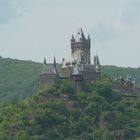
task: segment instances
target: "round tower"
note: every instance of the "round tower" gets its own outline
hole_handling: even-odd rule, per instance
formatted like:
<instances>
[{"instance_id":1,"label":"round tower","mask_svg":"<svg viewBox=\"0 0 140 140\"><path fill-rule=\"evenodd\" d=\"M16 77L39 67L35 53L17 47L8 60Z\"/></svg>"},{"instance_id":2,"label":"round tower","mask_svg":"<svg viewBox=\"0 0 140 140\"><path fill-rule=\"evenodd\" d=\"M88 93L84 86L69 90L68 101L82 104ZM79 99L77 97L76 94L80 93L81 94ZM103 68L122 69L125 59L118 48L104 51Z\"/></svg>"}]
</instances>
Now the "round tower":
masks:
<instances>
[{"instance_id":1,"label":"round tower","mask_svg":"<svg viewBox=\"0 0 140 140\"><path fill-rule=\"evenodd\" d=\"M91 44L90 41L91 43L90 38L89 34L87 38L87 40L84 34L82 29L80 28L77 32L75 38L72 34L71 43L71 56L73 60L76 60L77 64L91 64L90 53L90 48Z\"/></svg>"}]
</instances>

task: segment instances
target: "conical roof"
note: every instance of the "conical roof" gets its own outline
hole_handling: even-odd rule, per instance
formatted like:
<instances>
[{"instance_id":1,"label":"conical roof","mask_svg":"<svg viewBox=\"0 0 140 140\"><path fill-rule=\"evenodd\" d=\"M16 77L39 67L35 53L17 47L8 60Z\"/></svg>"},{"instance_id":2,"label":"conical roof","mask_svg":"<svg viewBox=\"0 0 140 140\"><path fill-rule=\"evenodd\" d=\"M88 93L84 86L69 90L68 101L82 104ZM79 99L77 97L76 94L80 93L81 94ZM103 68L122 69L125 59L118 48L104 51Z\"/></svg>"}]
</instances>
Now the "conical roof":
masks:
<instances>
[{"instance_id":1,"label":"conical roof","mask_svg":"<svg viewBox=\"0 0 140 140\"><path fill-rule=\"evenodd\" d=\"M58 74L57 65L55 55L54 58L54 65L53 63L54 67L54 70L56 74Z\"/></svg>"},{"instance_id":2,"label":"conical roof","mask_svg":"<svg viewBox=\"0 0 140 140\"><path fill-rule=\"evenodd\" d=\"M98 65L100 66L100 62L98 56L96 56L97 61L96 59Z\"/></svg>"},{"instance_id":3,"label":"conical roof","mask_svg":"<svg viewBox=\"0 0 140 140\"><path fill-rule=\"evenodd\" d=\"M75 39L76 42L84 41L85 40L85 36L83 32L82 28L79 28L76 34Z\"/></svg>"},{"instance_id":4,"label":"conical roof","mask_svg":"<svg viewBox=\"0 0 140 140\"><path fill-rule=\"evenodd\" d=\"M73 34L72 33L71 41L75 41Z\"/></svg>"},{"instance_id":5,"label":"conical roof","mask_svg":"<svg viewBox=\"0 0 140 140\"><path fill-rule=\"evenodd\" d=\"M91 40L90 37L90 35L87 36L89 37L87 37L89 41Z\"/></svg>"},{"instance_id":6,"label":"conical roof","mask_svg":"<svg viewBox=\"0 0 140 140\"><path fill-rule=\"evenodd\" d=\"M96 56L98 55L94 56L94 64L100 66L100 62L98 56Z\"/></svg>"}]
</instances>

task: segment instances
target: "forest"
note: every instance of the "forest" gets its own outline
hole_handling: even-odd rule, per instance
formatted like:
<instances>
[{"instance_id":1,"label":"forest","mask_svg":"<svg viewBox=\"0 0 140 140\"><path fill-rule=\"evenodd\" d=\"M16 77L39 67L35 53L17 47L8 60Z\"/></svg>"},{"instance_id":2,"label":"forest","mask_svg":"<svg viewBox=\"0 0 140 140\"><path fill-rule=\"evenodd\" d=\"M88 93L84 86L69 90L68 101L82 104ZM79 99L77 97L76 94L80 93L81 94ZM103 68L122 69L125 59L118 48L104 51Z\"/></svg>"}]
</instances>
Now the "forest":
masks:
<instances>
[{"instance_id":1,"label":"forest","mask_svg":"<svg viewBox=\"0 0 140 140\"><path fill-rule=\"evenodd\" d=\"M30 97L24 100L10 103L6 103L1 106L0 113L0 140L115 140L140 140L140 99L131 99L121 96L123 94L119 91L117 91L112 88L112 80L104 76L101 80L93 84L87 85L82 82L79 88L74 81L66 80L57 80L53 86L49 88L45 88L41 87Z\"/></svg>"},{"instance_id":2,"label":"forest","mask_svg":"<svg viewBox=\"0 0 140 140\"><path fill-rule=\"evenodd\" d=\"M114 83L114 78L117 76L125 76L128 74L135 78L137 82L137 88L140 84L140 76L138 73L140 72L140 68L124 68L113 66L102 66L102 79L94 83L89 84L81 83L80 87L74 81L68 80L56 80L54 85L49 88L43 87L39 87L38 82L38 78L40 73L42 69L42 64L29 61L23 61L14 59L6 58L0 58L0 106L0 140L115 140L140 140L140 98L131 98L123 96L123 90L120 90L113 87ZM52 64L48 64L49 68Z\"/></svg>"}]
</instances>

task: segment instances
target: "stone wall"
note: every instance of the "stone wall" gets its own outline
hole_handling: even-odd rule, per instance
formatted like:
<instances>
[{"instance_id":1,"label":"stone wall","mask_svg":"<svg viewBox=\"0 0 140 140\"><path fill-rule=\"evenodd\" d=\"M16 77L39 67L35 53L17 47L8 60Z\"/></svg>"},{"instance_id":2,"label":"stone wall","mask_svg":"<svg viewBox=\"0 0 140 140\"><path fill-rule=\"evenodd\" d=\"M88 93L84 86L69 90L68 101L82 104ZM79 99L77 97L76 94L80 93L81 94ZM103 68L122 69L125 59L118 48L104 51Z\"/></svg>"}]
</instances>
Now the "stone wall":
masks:
<instances>
[{"instance_id":1,"label":"stone wall","mask_svg":"<svg viewBox=\"0 0 140 140\"><path fill-rule=\"evenodd\" d=\"M44 75L40 75L40 84L48 87L49 86L53 85L56 78L56 75L52 74L46 75L48 74Z\"/></svg>"},{"instance_id":2,"label":"stone wall","mask_svg":"<svg viewBox=\"0 0 140 140\"><path fill-rule=\"evenodd\" d=\"M81 54L84 59L84 63L86 64L90 64L91 63L90 60L90 42L86 41L83 42L75 42L71 44L71 55L72 59L78 60L76 61L79 63L80 63L82 58L81 59Z\"/></svg>"}]
</instances>

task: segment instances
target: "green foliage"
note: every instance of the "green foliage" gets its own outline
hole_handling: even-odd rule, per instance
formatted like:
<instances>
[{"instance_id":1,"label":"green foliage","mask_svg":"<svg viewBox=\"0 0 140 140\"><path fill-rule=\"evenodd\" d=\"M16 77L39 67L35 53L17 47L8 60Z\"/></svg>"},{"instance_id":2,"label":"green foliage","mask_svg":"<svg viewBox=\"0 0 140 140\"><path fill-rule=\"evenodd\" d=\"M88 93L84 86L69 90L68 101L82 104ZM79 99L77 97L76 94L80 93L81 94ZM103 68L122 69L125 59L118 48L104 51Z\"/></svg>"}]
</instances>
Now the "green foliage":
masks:
<instances>
[{"instance_id":1,"label":"green foliage","mask_svg":"<svg viewBox=\"0 0 140 140\"><path fill-rule=\"evenodd\" d=\"M59 92L64 93L70 94L74 94L76 90L74 89L76 89L76 85L75 85L74 81L67 80L63 80L61 81L60 79L58 82L57 80L55 86L56 86L58 90L59 87Z\"/></svg>"},{"instance_id":2,"label":"green foliage","mask_svg":"<svg viewBox=\"0 0 140 140\"><path fill-rule=\"evenodd\" d=\"M33 94L37 86L38 78L40 72L42 67L40 64L27 61L23 61L15 60L7 58L7 59L0 58L0 77L1 75L0 84L0 103L4 102L4 104L0 106L0 140L69 140L90 140L94 139L107 140L121 139L134 140L138 140L140 137L140 100L131 100L121 97L121 91L115 91L112 87L112 81L105 76L99 81L90 85L82 83L82 89L77 89L77 85L73 81L63 80L57 80L55 84L51 88L38 89L36 93L29 98L22 101L18 101ZM121 68L110 66L103 66L102 69L103 73L114 77L118 75L126 76L126 74L129 74L136 78L137 82L140 83L140 79L139 75L140 69L126 68ZM7 101L11 101L11 103L6 103Z\"/></svg>"},{"instance_id":3,"label":"green foliage","mask_svg":"<svg viewBox=\"0 0 140 140\"><path fill-rule=\"evenodd\" d=\"M90 91L86 92L79 90L76 85L73 81L57 81L52 87L44 89L38 89L37 93L31 97L23 101L18 101L3 105L0 111L0 139L5 140L56 140L112 140L116 139L117 140L121 139L134 140L140 138L140 117L139 100L132 100L132 101L125 99L118 95L111 87L112 83L110 79L104 78L96 83L89 85Z\"/></svg>"},{"instance_id":4,"label":"green foliage","mask_svg":"<svg viewBox=\"0 0 140 140\"><path fill-rule=\"evenodd\" d=\"M136 79L136 81L137 86L140 86L140 68L133 68L127 67L127 68L112 66L102 66L102 74L104 75L108 75L108 76L113 78L114 79L119 76L127 77L125 76L129 75L133 76L131 77L134 78Z\"/></svg>"},{"instance_id":5,"label":"green foliage","mask_svg":"<svg viewBox=\"0 0 140 140\"><path fill-rule=\"evenodd\" d=\"M0 103L9 101L17 99L23 99L31 95L35 90L37 85L38 79L39 74L41 70L41 66L39 63L35 63L30 61L22 61L14 59L6 58L0 58Z\"/></svg>"},{"instance_id":6,"label":"green foliage","mask_svg":"<svg viewBox=\"0 0 140 140\"><path fill-rule=\"evenodd\" d=\"M32 95L36 89L38 85L38 80L40 72L41 72L42 66L40 63L37 63L29 61L23 61L15 59L5 58L0 57L0 103L5 103L5 102L21 100L26 98L27 97ZM128 74L135 78L138 86L140 86L140 68L124 68L112 66L102 66L102 74L104 75L108 75L114 78L118 76L125 76ZM88 86L90 85L84 83L82 86L82 90L85 92L91 92L92 90L91 86ZM64 88L62 87L63 91L65 87L69 88L71 87L69 87L65 85ZM71 88L71 90L73 90L72 87ZM47 65L50 66L51 64ZM69 83L64 83L67 84Z\"/></svg>"},{"instance_id":7,"label":"green foliage","mask_svg":"<svg viewBox=\"0 0 140 140\"><path fill-rule=\"evenodd\" d=\"M104 80L98 81L94 84L93 85L93 90L94 90L102 96L107 97L108 95L109 97L112 92L112 88L111 81L108 80L110 79L106 79Z\"/></svg>"}]
</instances>

